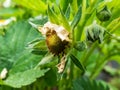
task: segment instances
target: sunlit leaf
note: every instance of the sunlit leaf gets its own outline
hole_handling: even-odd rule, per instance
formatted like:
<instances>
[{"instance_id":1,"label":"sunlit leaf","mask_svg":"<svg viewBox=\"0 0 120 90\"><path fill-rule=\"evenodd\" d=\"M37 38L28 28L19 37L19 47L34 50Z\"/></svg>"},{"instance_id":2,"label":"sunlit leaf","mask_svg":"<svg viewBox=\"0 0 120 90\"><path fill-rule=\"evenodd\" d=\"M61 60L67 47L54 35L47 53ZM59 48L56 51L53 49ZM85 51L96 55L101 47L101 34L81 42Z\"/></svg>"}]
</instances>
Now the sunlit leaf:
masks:
<instances>
[{"instance_id":1,"label":"sunlit leaf","mask_svg":"<svg viewBox=\"0 0 120 90\"><path fill-rule=\"evenodd\" d=\"M32 10L37 11L43 13L45 13L47 9L47 4L46 4L41 0L35 0L37 1L31 0L21 0L23 1L19 0L13 0L13 2L17 3L17 4Z\"/></svg>"},{"instance_id":2,"label":"sunlit leaf","mask_svg":"<svg viewBox=\"0 0 120 90\"><path fill-rule=\"evenodd\" d=\"M79 22L82 14L82 7L80 6L77 13L76 14L71 24L72 30L74 30L74 29Z\"/></svg>"},{"instance_id":3,"label":"sunlit leaf","mask_svg":"<svg viewBox=\"0 0 120 90\"><path fill-rule=\"evenodd\" d=\"M54 23L59 24L59 20L57 16L50 7L48 4L48 12L47 10L49 18L52 23Z\"/></svg>"},{"instance_id":4,"label":"sunlit leaf","mask_svg":"<svg viewBox=\"0 0 120 90\"><path fill-rule=\"evenodd\" d=\"M15 16L20 17L25 13L24 10L16 8L1 8L0 11L0 16L4 17L4 18L8 17L7 18Z\"/></svg>"},{"instance_id":5,"label":"sunlit leaf","mask_svg":"<svg viewBox=\"0 0 120 90\"><path fill-rule=\"evenodd\" d=\"M70 27L69 23L66 18L63 12L59 6L58 10L59 8L59 14L56 14L49 6L48 4L48 15L51 22L56 24L61 25L67 30L70 31L71 28Z\"/></svg>"},{"instance_id":6,"label":"sunlit leaf","mask_svg":"<svg viewBox=\"0 0 120 90\"><path fill-rule=\"evenodd\" d=\"M65 13L69 5L70 1L71 0L60 0L60 6L62 9L63 13Z\"/></svg>"},{"instance_id":7,"label":"sunlit leaf","mask_svg":"<svg viewBox=\"0 0 120 90\"><path fill-rule=\"evenodd\" d=\"M71 30L71 28L68 21L67 20L65 16L60 7L59 6L60 14L61 19L60 20L65 29L69 31Z\"/></svg>"},{"instance_id":8,"label":"sunlit leaf","mask_svg":"<svg viewBox=\"0 0 120 90\"><path fill-rule=\"evenodd\" d=\"M74 0L70 0L70 5L71 3L72 10L74 10L74 15L75 13L76 11L77 13L78 7L78 1L80 3L82 1Z\"/></svg>"}]
</instances>

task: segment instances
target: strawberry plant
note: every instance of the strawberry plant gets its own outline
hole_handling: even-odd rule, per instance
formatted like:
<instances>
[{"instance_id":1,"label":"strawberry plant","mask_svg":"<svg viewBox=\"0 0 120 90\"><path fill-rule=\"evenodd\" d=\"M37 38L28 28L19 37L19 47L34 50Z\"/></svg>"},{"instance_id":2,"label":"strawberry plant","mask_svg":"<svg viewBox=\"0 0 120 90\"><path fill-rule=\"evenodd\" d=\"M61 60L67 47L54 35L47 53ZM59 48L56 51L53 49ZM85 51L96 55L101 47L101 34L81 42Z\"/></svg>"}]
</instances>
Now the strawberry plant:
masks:
<instances>
[{"instance_id":1,"label":"strawberry plant","mask_svg":"<svg viewBox=\"0 0 120 90\"><path fill-rule=\"evenodd\" d=\"M120 42L120 17L119 13L120 9L120 2L117 0L34 0L1 0L0 3L1 6L0 11L0 86L0 90L103 90L119 90L120 76Z\"/></svg>"}]
</instances>

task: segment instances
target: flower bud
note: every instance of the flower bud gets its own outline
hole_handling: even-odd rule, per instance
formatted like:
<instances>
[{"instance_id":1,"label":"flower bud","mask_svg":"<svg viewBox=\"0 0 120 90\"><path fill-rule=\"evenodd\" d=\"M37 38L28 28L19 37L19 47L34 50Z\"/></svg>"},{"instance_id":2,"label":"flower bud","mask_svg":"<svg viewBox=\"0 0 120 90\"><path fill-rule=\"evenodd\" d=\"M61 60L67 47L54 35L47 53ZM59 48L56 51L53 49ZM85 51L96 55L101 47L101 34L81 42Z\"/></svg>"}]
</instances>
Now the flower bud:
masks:
<instances>
[{"instance_id":1,"label":"flower bud","mask_svg":"<svg viewBox=\"0 0 120 90\"><path fill-rule=\"evenodd\" d=\"M86 43L82 41L83 42L77 41L79 42L75 42L74 47L76 50L81 51L85 50L87 47Z\"/></svg>"},{"instance_id":2,"label":"flower bud","mask_svg":"<svg viewBox=\"0 0 120 90\"><path fill-rule=\"evenodd\" d=\"M102 21L108 21L109 20L111 16L111 11L106 7L108 6L103 6L105 7L101 10L100 11L96 11L96 15L99 20Z\"/></svg>"},{"instance_id":3,"label":"flower bud","mask_svg":"<svg viewBox=\"0 0 120 90\"><path fill-rule=\"evenodd\" d=\"M87 27L86 30L86 38L88 41L95 42L97 39L100 44L102 41L103 41L105 32L105 28L102 27L95 22L93 22L93 24Z\"/></svg>"}]
</instances>

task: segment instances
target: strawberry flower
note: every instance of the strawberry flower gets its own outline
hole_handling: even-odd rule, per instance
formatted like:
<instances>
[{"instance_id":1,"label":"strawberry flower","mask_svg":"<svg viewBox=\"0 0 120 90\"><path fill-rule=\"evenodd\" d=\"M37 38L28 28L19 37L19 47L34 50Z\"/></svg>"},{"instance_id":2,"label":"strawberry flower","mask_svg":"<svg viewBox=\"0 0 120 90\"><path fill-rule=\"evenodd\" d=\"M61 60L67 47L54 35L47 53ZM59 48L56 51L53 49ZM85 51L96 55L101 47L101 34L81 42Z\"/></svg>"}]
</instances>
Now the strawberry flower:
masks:
<instances>
[{"instance_id":1,"label":"strawberry flower","mask_svg":"<svg viewBox=\"0 0 120 90\"><path fill-rule=\"evenodd\" d=\"M63 54L66 52L64 51L68 45L70 41L69 34L70 33L66 30L65 29L64 27L54 24L50 22L46 22L48 23L44 24L44 26L38 30L42 33L42 35L46 36L46 43L49 50L49 51L55 55L58 55L62 53Z\"/></svg>"},{"instance_id":2,"label":"strawberry flower","mask_svg":"<svg viewBox=\"0 0 120 90\"><path fill-rule=\"evenodd\" d=\"M61 59L59 64L57 65L58 71L58 73L62 73L65 67L66 57L65 53L67 53L65 51L68 46L70 41L71 41L69 37L69 33L70 34L67 30L66 31L64 27L54 24L50 22L46 22L48 23L44 24L44 26L38 30L42 33L42 35L46 36L46 43L49 50L52 54L56 55L60 55L62 53L64 55Z\"/></svg>"},{"instance_id":3,"label":"strawberry flower","mask_svg":"<svg viewBox=\"0 0 120 90\"><path fill-rule=\"evenodd\" d=\"M45 43L48 49L48 53L49 51L52 55L53 53L53 56L57 56L61 58L59 63L60 64L56 65L58 69L58 73L62 73L64 70L67 56L67 52L70 47L70 43L71 41L70 37L70 33L62 26L55 24L54 24L50 22L45 23L43 26L44 27L39 27L34 25L34 24L30 22L31 25L35 27L37 27L38 31L45 37ZM33 46L35 46L34 44Z\"/></svg>"}]
</instances>

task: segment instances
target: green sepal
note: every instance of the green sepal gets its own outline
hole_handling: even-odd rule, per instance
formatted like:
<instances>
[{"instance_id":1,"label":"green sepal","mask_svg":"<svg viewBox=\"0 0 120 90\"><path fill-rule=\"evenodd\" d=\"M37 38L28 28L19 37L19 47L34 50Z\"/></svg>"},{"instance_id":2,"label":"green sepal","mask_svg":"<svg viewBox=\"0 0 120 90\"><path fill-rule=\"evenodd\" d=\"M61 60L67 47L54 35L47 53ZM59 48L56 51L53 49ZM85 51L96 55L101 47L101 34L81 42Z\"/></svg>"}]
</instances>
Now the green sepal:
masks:
<instances>
[{"instance_id":1,"label":"green sepal","mask_svg":"<svg viewBox=\"0 0 120 90\"><path fill-rule=\"evenodd\" d=\"M70 57L74 64L81 70L82 70L82 71L84 75L85 69L85 68L81 62L72 54L70 54Z\"/></svg>"},{"instance_id":2,"label":"green sepal","mask_svg":"<svg viewBox=\"0 0 120 90\"><path fill-rule=\"evenodd\" d=\"M76 50L81 51L85 50L87 47L86 43L82 41L79 41L74 43L74 47Z\"/></svg>"},{"instance_id":3,"label":"green sepal","mask_svg":"<svg viewBox=\"0 0 120 90\"><path fill-rule=\"evenodd\" d=\"M31 52L34 54L40 55L44 55L48 52L47 47L45 40L41 38L42 39L38 39L34 40L27 45L27 48L31 49Z\"/></svg>"}]
</instances>

